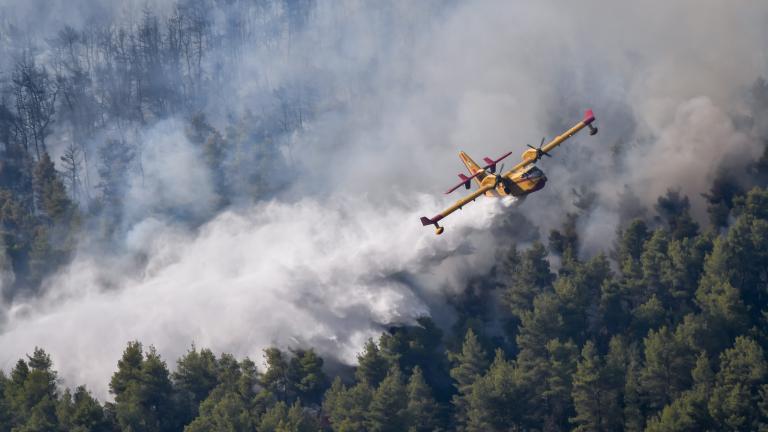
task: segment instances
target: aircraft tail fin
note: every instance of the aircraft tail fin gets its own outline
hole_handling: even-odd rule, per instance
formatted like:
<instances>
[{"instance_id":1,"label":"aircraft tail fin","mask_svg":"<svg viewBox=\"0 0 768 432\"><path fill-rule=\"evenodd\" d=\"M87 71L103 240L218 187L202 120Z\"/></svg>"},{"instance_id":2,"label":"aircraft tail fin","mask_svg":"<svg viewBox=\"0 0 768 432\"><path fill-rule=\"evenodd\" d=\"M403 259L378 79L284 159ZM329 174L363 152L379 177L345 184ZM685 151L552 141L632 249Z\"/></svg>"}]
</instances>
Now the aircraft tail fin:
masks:
<instances>
[{"instance_id":1,"label":"aircraft tail fin","mask_svg":"<svg viewBox=\"0 0 768 432\"><path fill-rule=\"evenodd\" d=\"M475 178L479 185L487 174L485 172L482 167L481 167L470 158L465 152L461 151L458 155L470 173L474 175L480 172Z\"/></svg>"}]
</instances>

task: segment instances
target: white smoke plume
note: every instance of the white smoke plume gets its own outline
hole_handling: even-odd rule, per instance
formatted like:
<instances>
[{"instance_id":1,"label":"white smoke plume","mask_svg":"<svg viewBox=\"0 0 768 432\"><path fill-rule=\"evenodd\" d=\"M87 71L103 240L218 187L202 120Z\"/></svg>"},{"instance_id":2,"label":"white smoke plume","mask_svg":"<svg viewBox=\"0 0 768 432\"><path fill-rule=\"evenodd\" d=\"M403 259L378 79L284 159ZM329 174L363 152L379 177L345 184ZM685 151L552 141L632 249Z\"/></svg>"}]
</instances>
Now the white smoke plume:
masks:
<instances>
[{"instance_id":1,"label":"white smoke plume","mask_svg":"<svg viewBox=\"0 0 768 432\"><path fill-rule=\"evenodd\" d=\"M390 323L406 323L426 313L449 325L445 294L462 290L467 278L488 271L496 245L489 227L505 212L521 212L544 233L560 224L565 213L574 210L573 189L595 191L595 202L579 227L586 254L608 248L622 217L621 195L630 189L648 209L667 188L679 188L691 198L697 219L704 219L701 196L722 166L741 167L761 151L759 139L750 128L738 128L732 118L745 114L744 93L757 78L768 73L764 52L768 4L757 2L728 3L712 1L622 3L596 0L569 3L486 1L444 3L396 1L382 7L378 2L319 1L302 36L292 41L291 52L265 63L262 48L247 56L221 93L210 97L210 110L222 118L231 111L256 110L265 103L264 89L305 73L327 83L329 106L281 145L295 180L290 189L267 202L230 209L198 228L190 228L158 213L165 205L201 215L211 208L210 173L185 140L180 123L172 121L149 127L141 136L145 171L130 182L129 221L123 255L99 258L84 248L69 267L48 281L44 297L3 306L4 323L0 329L0 367L6 369L37 344L50 352L67 385L84 383L106 398L108 377L128 339L155 345L171 363L192 344L258 358L264 346L312 345L324 354L352 364L364 340ZM537 143L543 134L550 137L579 120L585 108L594 108L601 132L594 138L579 134L540 164L550 179L547 187L511 209L484 198L445 220L446 232L439 238L419 224L418 216L432 216L451 200L440 195L462 169L455 152L465 150L478 159Z\"/></svg>"},{"instance_id":2,"label":"white smoke plume","mask_svg":"<svg viewBox=\"0 0 768 432\"><path fill-rule=\"evenodd\" d=\"M484 234L495 214L501 211L501 204L488 199L453 218L450 235L436 238L417 223L419 209L439 206L436 200L420 196L411 210L397 206L387 209L371 206L365 199L337 197L321 202L308 198L290 204L274 201L241 212L227 211L194 232L184 232L159 220L145 219L128 234L128 246L148 257L142 273L114 280L114 273L122 270L92 256L78 257L68 270L50 281L51 292L40 301L12 307L1 339L6 363L20 354L7 347L26 349L31 340L51 351L67 383L86 383L103 398L110 373L126 342L134 339L157 346L169 359L177 358L192 344L260 359L261 350L272 344L280 346L313 346L321 353L351 364L366 338L375 337L384 325L412 322L414 318L445 307L442 295L447 291L460 291L461 273L484 267L487 272L490 258L474 252L478 242L491 240ZM411 275L408 283L397 281L396 275Z\"/></svg>"}]
</instances>

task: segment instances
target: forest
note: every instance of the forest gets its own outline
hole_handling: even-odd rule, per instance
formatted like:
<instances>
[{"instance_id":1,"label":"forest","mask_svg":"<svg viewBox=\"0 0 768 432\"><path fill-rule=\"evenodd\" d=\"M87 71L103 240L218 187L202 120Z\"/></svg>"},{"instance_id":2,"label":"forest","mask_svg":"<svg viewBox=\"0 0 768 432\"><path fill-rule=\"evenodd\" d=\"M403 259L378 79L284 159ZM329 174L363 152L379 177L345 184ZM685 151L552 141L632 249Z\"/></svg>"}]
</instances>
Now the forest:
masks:
<instances>
[{"instance_id":1,"label":"forest","mask_svg":"<svg viewBox=\"0 0 768 432\"><path fill-rule=\"evenodd\" d=\"M429 317L420 318L417 325L392 327L376 340L370 339L358 356L358 366L332 377L323 370L324 360L311 349L265 349L263 370L252 360L193 346L171 369L152 346L146 348L138 341L129 342L108 384L113 401L102 404L83 387L61 389L53 360L41 347L19 361L8 374L0 374L0 429L19 431L77 430L82 431L241 431L418 431L451 430L481 431L526 430L635 431L764 430L768 425L767 297L768 256L768 189L756 187L746 192L725 193L721 185L710 196L713 226L705 231L689 218L687 200L672 192L658 201L659 221L634 220L620 233L614 249L584 261L574 255L579 241L571 214L562 229L550 232L548 246L536 242L529 248L508 247L490 274L478 280L451 302L460 318L448 333L438 329ZM503 306L504 331L487 331L491 314L499 300ZM547 258L552 253L562 258L562 266L554 274ZM717 231L717 221L732 220L730 226Z\"/></svg>"},{"instance_id":2,"label":"forest","mask_svg":"<svg viewBox=\"0 0 768 432\"><path fill-rule=\"evenodd\" d=\"M491 270L473 276L459 293L446 294L454 324L446 328L425 314L410 323L393 323L365 343L353 367L322 356L310 346L272 346L259 358L242 357L192 344L179 359L163 359L160 348L131 339L113 365L105 400L86 386L60 379L55 356L36 346L0 375L0 431L297 431L768 431L768 136L761 136L761 154L734 172L722 169L702 195L687 197L674 183L640 216L623 221L597 254L583 254L580 224L589 218L590 197L574 194L581 201L564 213L558 227L531 241L502 236L494 245ZM136 20L56 29L54 36L32 43L20 28L1 20L0 103L0 285L3 304L13 304L47 294L46 280L69 266L81 250L109 255L126 248L124 239L137 219L135 184L149 174L145 130L164 121L177 121L210 175L208 198L200 207L155 201L148 213L164 216L194 230L230 206L269 200L289 188L292 179L271 174L291 169L280 147L322 115L340 108L354 95L333 90L323 71L292 75L270 87L267 71L257 91L265 100L257 110L226 107L251 49L283 56L294 56L316 3L312 0L178 0L164 15L145 5ZM748 91L755 119L768 112L768 83L757 76ZM691 203L695 199L705 201L707 223L696 222ZM8 321L2 310L0 334ZM521 217L510 209L509 220Z\"/></svg>"}]
</instances>

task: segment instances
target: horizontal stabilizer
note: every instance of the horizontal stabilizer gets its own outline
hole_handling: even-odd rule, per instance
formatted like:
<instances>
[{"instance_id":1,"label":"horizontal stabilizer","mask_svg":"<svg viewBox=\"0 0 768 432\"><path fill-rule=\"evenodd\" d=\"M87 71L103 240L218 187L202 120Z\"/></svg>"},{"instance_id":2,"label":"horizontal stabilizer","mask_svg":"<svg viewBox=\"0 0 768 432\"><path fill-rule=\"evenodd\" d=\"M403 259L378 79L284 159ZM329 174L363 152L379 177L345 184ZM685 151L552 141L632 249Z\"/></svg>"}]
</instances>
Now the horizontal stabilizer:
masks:
<instances>
[{"instance_id":1,"label":"horizontal stabilizer","mask_svg":"<svg viewBox=\"0 0 768 432\"><path fill-rule=\"evenodd\" d=\"M510 155L513 152L508 152L497 159L493 160L488 157L484 158L485 166L481 167L476 166L467 155L462 152L462 159L466 164L470 163L478 170L473 175L468 177L460 173L459 176L462 181L449 189L445 194L449 194L451 193L463 185L468 190L470 186L469 180L476 178L482 179L488 173L484 170L488 170L492 173L495 172L496 164ZM472 170L468 164L468 169Z\"/></svg>"},{"instance_id":2,"label":"horizontal stabilizer","mask_svg":"<svg viewBox=\"0 0 768 432\"><path fill-rule=\"evenodd\" d=\"M512 153L511 151L506 153L497 159L496 160L490 159L488 156L483 159L486 164L483 168L484 170L487 169L492 173L496 173L496 164L510 155Z\"/></svg>"},{"instance_id":3,"label":"horizontal stabilizer","mask_svg":"<svg viewBox=\"0 0 768 432\"><path fill-rule=\"evenodd\" d=\"M488 165L483 168L488 168L490 164L495 164L499 162L509 156L509 155L513 153L510 151L495 160L491 160L490 158L484 158L484 160Z\"/></svg>"},{"instance_id":4,"label":"horizontal stabilizer","mask_svg":"<svg viewBox=\"0 0 768 432\"><path fill-rule=\"evenodd\" d=\"M477 177L482 174L485 174L485 171L479 171L472 175L468 177L463 174L458 174L458 175L462 181L451 188L444 194L449 194L460 187L463 186L468 189L470 184L469 181L470 180Z\"/></svg>"}]
</instances>

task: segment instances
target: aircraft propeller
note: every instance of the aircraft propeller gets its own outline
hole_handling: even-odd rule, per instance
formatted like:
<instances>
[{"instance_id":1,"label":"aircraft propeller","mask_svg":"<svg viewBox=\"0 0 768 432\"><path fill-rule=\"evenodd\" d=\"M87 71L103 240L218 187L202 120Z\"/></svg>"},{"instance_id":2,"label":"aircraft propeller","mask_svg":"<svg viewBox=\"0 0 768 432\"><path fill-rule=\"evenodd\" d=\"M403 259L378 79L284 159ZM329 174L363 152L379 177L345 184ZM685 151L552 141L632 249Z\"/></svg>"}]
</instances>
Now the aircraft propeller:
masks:
<instances>
[{"instance_id":1,"label":"aircraft propeller","mask_svg":"<svg viewBox=\"0 0 768 432\"><path fill-rule=\"evenodd\" d=\"M503 176L502 176L504 165L503 163L495 177L494 188L495 189L497 188L499 184L503 181Z\"/></svg>"},{"instance_id":2,"label":"aircraft propeller","mask_svg":"<svg viewBox=\"0 0 768 432\"><path fill-rule=\"evenodd\" d=\"M532 149L536 150L536 161L540 159L541 159L542 156L552 157L551 155L541 150L545 140L545 137L543 137L539 146L538 147L534 147L529 144L526 145Z\"/></svg>"}]
</instances>

